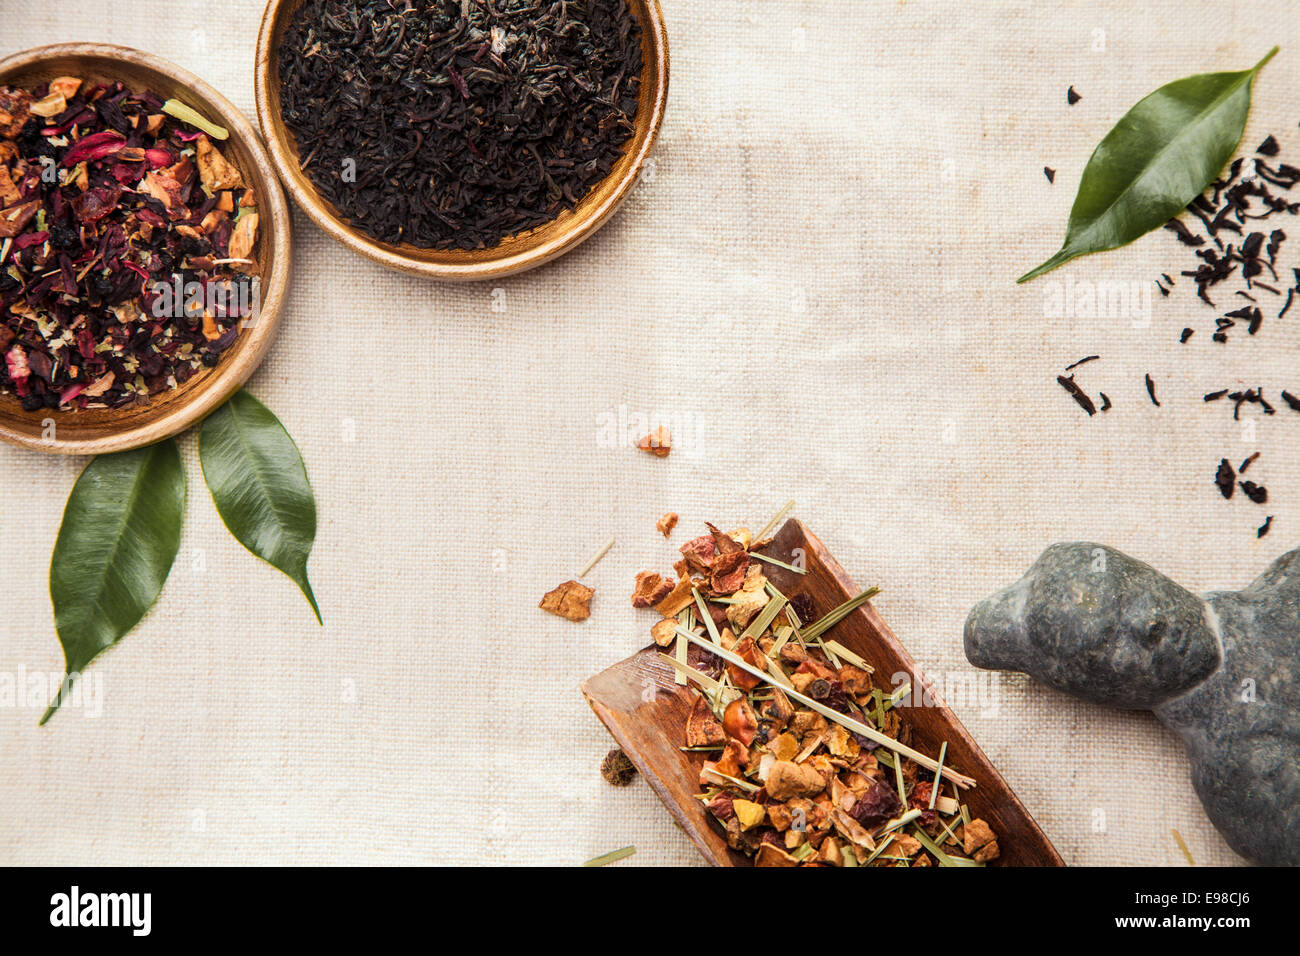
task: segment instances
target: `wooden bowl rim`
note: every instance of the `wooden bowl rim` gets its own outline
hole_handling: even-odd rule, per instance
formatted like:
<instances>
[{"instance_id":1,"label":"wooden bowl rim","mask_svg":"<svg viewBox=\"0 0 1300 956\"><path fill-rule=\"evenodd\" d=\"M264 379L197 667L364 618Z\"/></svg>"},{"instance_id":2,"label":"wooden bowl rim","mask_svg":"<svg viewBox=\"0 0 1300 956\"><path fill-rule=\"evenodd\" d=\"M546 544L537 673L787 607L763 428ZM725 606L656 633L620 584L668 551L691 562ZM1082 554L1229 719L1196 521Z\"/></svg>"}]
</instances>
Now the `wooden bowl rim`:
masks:
<instances>
[{"instance_id":1,"label":"wooden bowl rim","mask_svg":"<svg viewBox=\"0 0 1300 956\"><path fill-rule=\"evenodd\" d=\"M202 79L166 59L129 47L105 43L65 42L32 48L0 58L0 82L8 82L54 58L119 60L158 74L181 84L218 108L215 119L238 136L253 158L254 169L241 171L258 179L259 204L267 207L269 214L262 217L262 228L274 231L273 252L269 270L272 280L261 291L261 311L257 322L240 334L248 339L230 361L219 364L212 372L181 385L173 405L159 418L116 430L109 422L102 423L108 434L93 438L59 439L56 417L55 437L47 441L25 434L0 421L0 440L37 451L69 455L97 455L142 447L179 434L215 410L246 382L263 360L276 333L287 292L291 251L291 233L288 207L269 156L255 128L229 100ZM50 416L75 416L76 411L49 411Z\"/></svg>"},{"instance_id":2,"label":"wooden bowl rim","mask_svg":"<svg viewBox=\"0 0 1300 956\"><path fill-rule=\"evenodd\" d=\"M428 250L442 256L464 257L464 262L430 262L370 237L338 216L304 176L301 183L293 171L297 166L282 117L271 107L270 88L280 80L271 74L271 42L277 23L298 0L268 0L259 29L254 76L256 115L266 143L287 192L305 213L334 240L386 268L405 273L448 281L472 281L497 278L534 268L565 254L595 233L628 196L657 138L665 110L669 76L669 55L667 31L659 0L641 0L648 15L641 24L643 36L649 38L650 55L642 70L643 81L653 83L654 97L649 111L639 110L636 126L646 133L612 192L586 210L581 204L570 219L552 221L536 228L553 230L555 234L537 246L518 252L502 252L500 246L484 250Z\"/></svg>"}]
</instances>

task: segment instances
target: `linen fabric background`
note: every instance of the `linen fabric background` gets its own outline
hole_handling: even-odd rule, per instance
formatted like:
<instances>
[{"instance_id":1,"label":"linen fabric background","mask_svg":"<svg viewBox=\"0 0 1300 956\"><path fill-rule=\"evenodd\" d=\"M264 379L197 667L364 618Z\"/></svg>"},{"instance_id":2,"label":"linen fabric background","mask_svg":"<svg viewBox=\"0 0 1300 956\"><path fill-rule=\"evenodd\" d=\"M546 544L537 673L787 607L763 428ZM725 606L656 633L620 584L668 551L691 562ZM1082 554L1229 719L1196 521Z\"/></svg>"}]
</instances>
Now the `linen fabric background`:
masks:
<instances>
[{"instance_id":1,"label":"linen fabric background","mask_svg":"<svg viewBox=\"0 0 1300 956\"><path fill-rule=\"evenodd\" d=\"M927 672L948 683L968 680L960 633L970 604L1019 576L1048 543L1084 539L1115 545L1196 591L1243 586L1295 542L1300 522L1300 423L1285 407L1250 431L1200 395L1225 386L1300 387L1293 360L1298 317L1266 322L1256 338L1213 346L1211 314L1184 279L1146 317L1047 316L1049 280L1141 283L1195 264L1167 231L1017 288L1016 277L1057 250L1083 166L1095 144L1140 96L1187 73L1249 68L1278 40L1284 48L1259 76L1243 149L1275 133L1287 158L1297 156L1300 9L1285 3L969 4L664 0L672 53L671 98L651 169L618 214L587 244L547 267L495 283L452 286L389 273L333 243L296 210L291 290L278 339L249 389L276 412L300 446L318 499L319 531L309 571L326 620L320 629L292 582L244 551L224 530L201 479L193 434L183 438L190 494L180 556L158 603L138 629L93 664L103 712L67 710L41 729L35 700L0 708L0 864L428 863L570 864L633 843L636 864L695 864L702 860L642 780L615 790L597 772L611 741L578 692L579 681L645 645L651 618L628 605L636 570L664 569L705 520L757 529L788 499L860 584L885 588L875 603ZM1239 862L1202 815L1179 742L1149 714L1091 707L1015 675L986 675L949 702L1070 864L1186 864L1170 830L1180 831L1198 865ZM197 72L252 117L254 48L261 2L6 2L3 54L55 41L96 40L143 48ZM47 589L48 564L67 494L84 462L0 447L5 589L0 674L61 672ZM618 544L585 580L597 589L591 620L579 626L542 613L536 603L613 535ZM1270 504L1221 499L1211 480L1218 462L1255 452ZM1113 397L1114 410L1088 419L1054 380L1064 365L1096 352L1079 381ZM639 415L671 426L678 445L663 461L633 449ZM682 514L670 543L653 526L666 510ZM1162 408L1147 401L1144 373L1154 376ZM1255 538L1265 513L1275 515L1271 535Z\"/></svg>"}]
</instances>

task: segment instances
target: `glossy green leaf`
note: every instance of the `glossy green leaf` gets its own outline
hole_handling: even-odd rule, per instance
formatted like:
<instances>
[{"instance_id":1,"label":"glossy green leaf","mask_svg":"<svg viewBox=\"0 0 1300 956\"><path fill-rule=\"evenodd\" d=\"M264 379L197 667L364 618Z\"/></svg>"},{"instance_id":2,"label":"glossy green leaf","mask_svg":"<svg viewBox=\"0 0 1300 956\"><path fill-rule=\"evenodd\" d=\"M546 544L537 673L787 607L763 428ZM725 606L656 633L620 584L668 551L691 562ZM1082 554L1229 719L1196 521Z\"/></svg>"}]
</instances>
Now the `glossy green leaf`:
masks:
<instances>
[{"instance_id":1,"label":"glossy green leaf","mask_svg":"<svg viewBox=\"0 0 1300 956\"><path fill-rule=\"evenodd\" d=\"M184 469L176 442L170 439L149 447L94 458L78 478L67 503L50 565L50 590L58 636L64 649L67 674L58 699L52 703L40 720L43 725L57 709L73 680L97 655L127 634L151 607L165 583L179 546L186 492Z\"/></svg>"},{"instance_id":2,"label":"glossy green leaf","mask_svg":"<svg viewBox=\"0 0 1300 956\"><path fill-rule=\"evenodd\" d=\"M1026 282L1077 256L1124 246L1176 216L1217 177L1236 149L1242 135L1250 103L1252 81L1259 69L1278 51L1276 46L1252 70L1194 75L1167 84L1138 102L1099 143L1084 170L1061 249L1045 262L1017 280Z\"/></svg>"},{"instance_id":3,"label":"glossy green leaf","mask_svg":"<svg viewBox=\"0 0 1300 956\"><path fill-rule=\"evenodd\" d=\"M316 533L316 504L298 448L277 418L246 391L240 390L223 406L205 420L200 431L200 458L206 482L225 525L242 545L289 576L302 590L319 622L322 618L308 579L306 567Z\"/></svg>"}]
</instances>

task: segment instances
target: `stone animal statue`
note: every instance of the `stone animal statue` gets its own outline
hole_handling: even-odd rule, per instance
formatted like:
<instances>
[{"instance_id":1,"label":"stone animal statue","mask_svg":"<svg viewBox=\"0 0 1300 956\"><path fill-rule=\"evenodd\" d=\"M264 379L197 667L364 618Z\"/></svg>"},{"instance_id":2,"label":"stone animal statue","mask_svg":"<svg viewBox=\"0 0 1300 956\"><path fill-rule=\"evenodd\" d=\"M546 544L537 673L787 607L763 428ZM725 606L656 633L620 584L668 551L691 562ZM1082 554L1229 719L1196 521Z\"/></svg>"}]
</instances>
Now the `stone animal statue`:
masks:
<instances>
[{"instance_id":1,"label":"stone animal statue","mask_svg":"<svg viewBox=\"0 0 1300 956\"><path fill-rule=\"evenodd\" d=\"M1020 671L1076 697L1122 709L1149 709L1182 739L1192 764L1192 783L1211 821L1240 855L1264 865L1300 865L1300 548L1279 558L1245 590L1194 595L1147 565L1110 548L1090 543L1064 543L1048 547L1019 581L976 604L963 630L965 654L975 667Z\"/></svg>"}]
</instances>

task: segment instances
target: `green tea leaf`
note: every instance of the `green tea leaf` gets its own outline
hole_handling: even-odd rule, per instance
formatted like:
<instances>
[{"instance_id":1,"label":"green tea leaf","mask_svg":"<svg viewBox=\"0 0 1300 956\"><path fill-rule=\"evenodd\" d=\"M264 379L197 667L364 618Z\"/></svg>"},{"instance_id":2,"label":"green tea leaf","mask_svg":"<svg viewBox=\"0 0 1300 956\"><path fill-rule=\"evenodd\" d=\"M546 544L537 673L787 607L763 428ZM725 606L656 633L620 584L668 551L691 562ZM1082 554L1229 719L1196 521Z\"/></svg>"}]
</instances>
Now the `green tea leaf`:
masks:
<instances>
[{"instance_id":1,"label":"green tea leaf","mask_svg":"<svg viewBox=\"0 0 1300 956\"><path fill-rule=\"evenodd\" d=\"M43 725L58 708L74 679L98 654L119 640L138 623L160 593L178 551L186 493L184 470L176 441L169 439L149 447L93 458L79 477L68 500L50 565L50 590L58 636L64 650L67 674L58 696L39 721Z\"/></svg>"},{"instance_id":2,"label":"green tea leaf","mask_svg":"<svg viewBox=\"0 0 1300 956\"><path fill-rule=\"evenodd\" d=\"M1241 139L1249 107L1253 77L1278 50L1275 46L1254 68L1245 71L1193 75L1165 85L1138 102L1099 143L1084 170L1061 249L1046 262L1022 276L1017 282L1027 282L1077 256L1124 246L1176 216L1213 181L1231 157Z\"/></svg>"},{"instance_id":3,"label":"green tea leaf","mask_svg":"<svg viewBox=\"0 0 1300 956\"><path fill-rule=\"evenodd\" d=\"M277 418L261 403L242 389L202 423L198 448L204 476L218 511L231 534L249 550L289 576L302 590L319 622L323 622L307 576L306 564L316 535L316 504L298 448Z\"/></svg>"}]
</instances>

